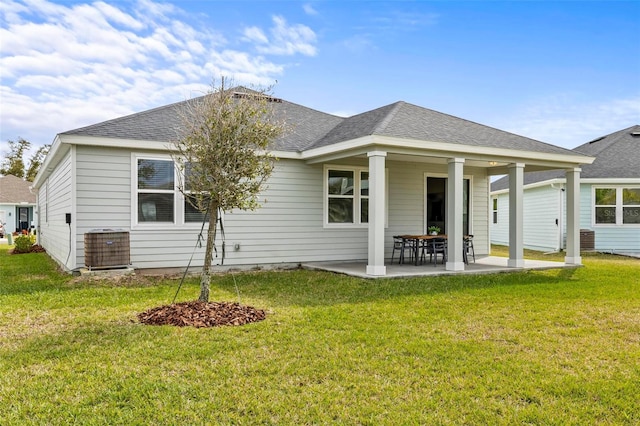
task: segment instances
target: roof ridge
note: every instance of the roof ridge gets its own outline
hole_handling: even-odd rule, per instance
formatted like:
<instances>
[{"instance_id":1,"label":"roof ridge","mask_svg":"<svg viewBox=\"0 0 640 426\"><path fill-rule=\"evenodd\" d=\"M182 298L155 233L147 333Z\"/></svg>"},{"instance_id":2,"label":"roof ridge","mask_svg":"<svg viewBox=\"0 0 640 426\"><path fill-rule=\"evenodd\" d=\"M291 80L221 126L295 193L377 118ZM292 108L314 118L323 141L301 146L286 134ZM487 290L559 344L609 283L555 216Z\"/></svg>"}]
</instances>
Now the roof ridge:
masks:
<instances>
[{"instance_id":1,"label":"roof ridge","mask_svg":"<svg viewBox=\"0 0 640 426\"><path fill-rule=\"evenodd\" d=\"M392 106L391 110L387 113L385 117L378 123L373 130L373 134L374 134L385 129L397 114L400 109L407 103L403 101L398 101L391 104L381 107L382 108Z\"/></svg>"}]
</instances>

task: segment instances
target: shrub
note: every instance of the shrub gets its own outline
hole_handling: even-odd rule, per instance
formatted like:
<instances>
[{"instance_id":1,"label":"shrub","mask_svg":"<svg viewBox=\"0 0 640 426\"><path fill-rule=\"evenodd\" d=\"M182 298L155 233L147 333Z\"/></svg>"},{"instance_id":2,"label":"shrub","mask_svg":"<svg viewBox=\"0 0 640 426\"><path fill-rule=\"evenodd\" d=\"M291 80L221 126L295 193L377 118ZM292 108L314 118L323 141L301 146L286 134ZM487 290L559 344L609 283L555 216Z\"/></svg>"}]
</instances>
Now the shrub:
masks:
<instances>
[{"instance_id":1,"label":"shrub","mask_svg":"<svg viewBox=\"0 0 640 426\"><path fill-rule=\"evenodd\" d=\"M14 243L15 244L14 253L27 253L31 252L34 242L30 236L26 235L22 235L15 238Z\"/></svg>"}]
</instances>

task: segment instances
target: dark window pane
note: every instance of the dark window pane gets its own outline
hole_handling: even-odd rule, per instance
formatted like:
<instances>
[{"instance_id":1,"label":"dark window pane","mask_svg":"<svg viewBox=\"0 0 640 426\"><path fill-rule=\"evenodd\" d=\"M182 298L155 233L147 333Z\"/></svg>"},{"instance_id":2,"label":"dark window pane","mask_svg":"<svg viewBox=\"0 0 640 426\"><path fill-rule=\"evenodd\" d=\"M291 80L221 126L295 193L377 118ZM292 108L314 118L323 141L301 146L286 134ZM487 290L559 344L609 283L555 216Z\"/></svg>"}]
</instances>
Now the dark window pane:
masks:
<instances>
[{"instance_id":1,"label":"dark window pane","mask_svg":"<svg viewBox=\"0 0 640 426\"><path fill-rule=\"evenodd\" d=\"M185 200L184 204L185 214L185 222L195 222L202 223L205 216L205 212L199 210L190 203L189 201ZM207 217L206 221L208 222L210 217L210 213L207 213L206 216ZM192 196L192 203L197 204ZM203 210L206 210L206 206L202 205Z\"/></svg>"},{"instance_id":2,"label":"dark window pane","mask_svg":"<svg viewBox=\"0 0 640 426\"><path fill-rule=\"evenodd\" d=\"M495 211L493 213L493 223L496 224L498 223L498 213L499 212Z\"/></svg>"},{"instance_id":3,"label":"dark window pane","mask_svg":"<svg viewBox=\"0 0 640 426\"><path fill-rule=\"evenodd\" d=\"M353 195L354 193L353 187L354 183L354 175L352 171L347 171L329 170L328 175L328 194L333 195Z\"/></svg>"},{"instance_id":4,"label":"dark window pane","mask_svg":"<svg viewBox=\"0 0 640 426\"><path fill-rule=\"evenodd\" d=\"M616 224L616 211L615 207L596 207L595 212L596 210L596 224Z\"/></svg>"},{"instance_id":5,"label":"dark window pane","mask_svg":"<svg viewBox=\"0 0 640 426\"><path fill-rule=\"evenodd\" d=\"M369 204L369 200L368 198L366 199L361 199L361 215L360 219L361 223L368 223Z\"/></svg>"},{"instance_id":6,"label":"dark window pane","mask_svg":"<svg viewBox=\"0 0 640 426\"><path fill-rule=\"evenodd\" d=\"M138 194L138 222L174 222L174 198L173 194Z\"/></svg>"},{"instance_id":7,"label":"dark window pane","mask_svg":"<svg viewBox=\"0 0 640 426\"><path fill-rule=\"evenodd\" d=\"M623 189L623 204L626 205L640 205L640 188L625 188L627 189Z\"/></svg>"},{"instance_id":8,"label":"dark window pane","mask_svg":"<svg viewBox=\"0 0 640 426\"><path fill-rule=\"evenodd\" d=\"M167 160L158 160L138 159L138 188L141 189L168 190L174 190L174 165L173 161Z\"/></svg>"},{"instance_id":9,"label":"dark window pane","mask_svg":"<svg viewBox=\"0 0 640 426\"><path fill-rule=\"evenodd\" d=\"M361 195L364 196L368 196L369 194L369 173L367 172L362 172L361 175Z\"/></svg>"},{"instance_id":10,"label":"dark window pane","mask_svg":"<svg viewBox=\"0 0 640 426\"><path fill-rule=\"evenodd\" d=\"M328 223L353 223L353 199L345 198L329 198L328 203Z\"/></svg>"},{"instance_id":11,"label":"dark window pane","mask_svg":"<svg viewBox=\"0 0 640 426\"><path fill-rule=\"evenodd\" d=\"M640 207L623 207L623 224L640 224Z\"/></svg>"},{"instance_id":12,"label":"dark window pane","mask_svg":"<svg viewBox=\"0 0 640 426\"><path fill-rule=\"evenodd\" d=\"M616 189L612 188L599 188L595 190L595 205L616 205Z\"/></svg>"}]
</instances>

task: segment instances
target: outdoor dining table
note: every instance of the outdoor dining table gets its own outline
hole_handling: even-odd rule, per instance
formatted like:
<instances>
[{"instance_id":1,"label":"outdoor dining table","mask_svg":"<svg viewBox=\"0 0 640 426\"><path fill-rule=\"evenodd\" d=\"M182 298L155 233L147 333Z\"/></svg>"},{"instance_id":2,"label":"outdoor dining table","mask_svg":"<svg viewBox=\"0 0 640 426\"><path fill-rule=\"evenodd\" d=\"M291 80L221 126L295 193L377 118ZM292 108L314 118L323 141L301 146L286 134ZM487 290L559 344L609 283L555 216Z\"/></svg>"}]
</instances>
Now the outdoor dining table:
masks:
<instances>
[{"instance_id":1,"label":"outdoor dining table","mask_svg":"<svg viewBox=\"0 0 640 426\"><path fill-rule=\"evenodd\" d=\"M418 261L420 253L419 252L420 246L419 242L421 241L437 239L447 239L447 234L438 234L436 235L427 234L423 235L400 235L399 237L403 239L403 241L413 241L412 247L414 251L414 261L416 266L418 265Z\"/></svg>"}]
</instances>

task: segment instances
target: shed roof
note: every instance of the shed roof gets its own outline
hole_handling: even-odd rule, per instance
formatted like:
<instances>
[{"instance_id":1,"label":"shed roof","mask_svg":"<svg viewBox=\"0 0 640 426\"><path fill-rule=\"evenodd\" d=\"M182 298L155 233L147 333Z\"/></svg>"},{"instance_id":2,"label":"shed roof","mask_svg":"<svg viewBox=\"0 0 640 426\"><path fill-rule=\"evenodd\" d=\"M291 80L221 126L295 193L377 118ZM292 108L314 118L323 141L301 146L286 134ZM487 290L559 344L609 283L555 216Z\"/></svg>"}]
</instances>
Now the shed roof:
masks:
<instances>
[{"instance_id":1,"label":"shed roof","mask_svg":"<svg viewBox=\"0 0 640 426\"><path fill-rule=\"evenodd\" d=\"M574 152L585 155L595 157L594 163L582 165L581 178L631 178L640 179L640 125L635 125L595 139L573 149ZM565 177L564 170L550 170L538 172L524 172L524 185ZM491 190L495 191L507 189L509 184L508 175L492 183Z\"/></svg>"},{"instance_id":2,"label":"shed roof","mask_svg":"<svg viewBox=\"0 0 640 426\"><path fill-rule=\"evenodd\" d=\"M22 203L35 204L36 200L36 196L35 192L31 190L32 183L21 178L11 175L4 176L0 176L0 203L5 204L18 204Z\"/></svg>"}]
</instances>

